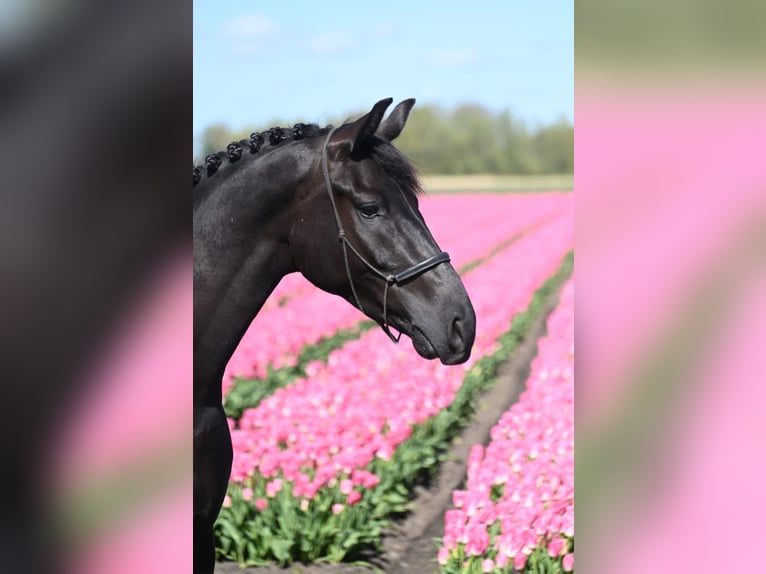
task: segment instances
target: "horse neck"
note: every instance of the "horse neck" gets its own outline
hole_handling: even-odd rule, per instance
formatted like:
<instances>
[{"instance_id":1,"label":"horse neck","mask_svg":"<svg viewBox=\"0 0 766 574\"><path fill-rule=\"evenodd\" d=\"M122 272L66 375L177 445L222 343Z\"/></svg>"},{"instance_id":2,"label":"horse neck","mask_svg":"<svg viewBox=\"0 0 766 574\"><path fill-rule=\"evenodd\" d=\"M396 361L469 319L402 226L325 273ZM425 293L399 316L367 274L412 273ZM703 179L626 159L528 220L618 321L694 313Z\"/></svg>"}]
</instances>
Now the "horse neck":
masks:
<instances>
[{"instance_id":1,"label":"horse neck","mask_svg":"<svg viewBox=\"0 0 766 574\"><path fill-rule=\"evenodd\" d=\"M229 177L194 207L194 406L221 404L221 380L226 365L248 327L282 277L295 270L287 239L290 223L290 212L299 183L305 176L305 169L285 158L275 167L276 157L272 161L254 162L235 177Z\"/></svg>"}]
</instances>

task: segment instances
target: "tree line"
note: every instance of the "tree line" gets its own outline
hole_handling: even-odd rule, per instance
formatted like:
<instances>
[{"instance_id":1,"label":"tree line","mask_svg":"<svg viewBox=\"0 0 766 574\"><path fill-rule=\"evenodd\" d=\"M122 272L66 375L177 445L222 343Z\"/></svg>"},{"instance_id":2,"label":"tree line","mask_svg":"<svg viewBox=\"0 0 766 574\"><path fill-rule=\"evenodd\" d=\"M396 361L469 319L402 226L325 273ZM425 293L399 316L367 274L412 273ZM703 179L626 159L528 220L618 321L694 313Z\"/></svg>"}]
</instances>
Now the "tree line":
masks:
<instances>
[{"instance_id":1,"label":"tree line","mask_svg":"<svg viewBox=\"0 0 766 574\"><path fill-rule=\"evenodd\" d=\"M508 111L494 113L479 105L465 104L448 110L432 105L416 106L412 111L406 128L396 142L397 147L425 174L506 174L517 175L572 174L574 167L574 130L572 124L564 118L546 125L531 126ZM201 144L203 155L224 149L232 140L247 138L252 131L263 131L275 125L292 125L284 122L276 122L266 126L259 126L233 131L222 125L209 126L203 133ZM329 122L340 125L346 118Z\"/></svg>"}]
</instances>

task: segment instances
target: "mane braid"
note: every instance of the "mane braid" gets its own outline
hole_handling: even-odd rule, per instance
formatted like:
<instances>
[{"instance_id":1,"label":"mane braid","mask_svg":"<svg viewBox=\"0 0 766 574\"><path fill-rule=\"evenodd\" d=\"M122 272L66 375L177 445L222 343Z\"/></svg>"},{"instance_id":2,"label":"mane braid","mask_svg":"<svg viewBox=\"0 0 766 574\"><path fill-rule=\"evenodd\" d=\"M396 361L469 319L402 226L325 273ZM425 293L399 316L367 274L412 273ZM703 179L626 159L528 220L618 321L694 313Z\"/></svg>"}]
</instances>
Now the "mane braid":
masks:
<instances>
[{"instance_id":1,"label":"mane braid","mask_svg":"<svg viewBox=\"0 0 766 574\"><path fill-rule=\"evenodd\" d=\"M260 153L264 145L274 148L286 141L291 140L295 141L324 134L331 130L331 125L321 129L317 124L296 123L292 128L273 127L263 132L253 132L248 139L237 140L228 144L225 151L213 153L206 155L203 166L193 165L193 187L201 182L203 176L212 177L219 169L225 160L231 163L236 163L241 159L246 149L251 156Z\"/></svg>"},{"instance_id":2,"label":"mane braid","mask_svg":"<svg viewBox=\"0 0 766 574\"><path fill-rule=\"evenodd\" d=\"M274 149L289 140L296 141L328 134L332 126L321 128L315 124L296 123L292 128L273 127L263 132L252 132L249 138L232 142L226 146L226 150L206 155L203 166L193 165L193 187L200 183L205 174L209 179L219 170L225 160L231 164L236 163L242 159L245 149L252 155L260 154L265 144L269 147L264 152ZM369 153L370 157L391 177L404 192L416 196L424 193L418 172L409 160L395 147L385 140L376 137L363 153Z\"/></svg>"}]
</instances>

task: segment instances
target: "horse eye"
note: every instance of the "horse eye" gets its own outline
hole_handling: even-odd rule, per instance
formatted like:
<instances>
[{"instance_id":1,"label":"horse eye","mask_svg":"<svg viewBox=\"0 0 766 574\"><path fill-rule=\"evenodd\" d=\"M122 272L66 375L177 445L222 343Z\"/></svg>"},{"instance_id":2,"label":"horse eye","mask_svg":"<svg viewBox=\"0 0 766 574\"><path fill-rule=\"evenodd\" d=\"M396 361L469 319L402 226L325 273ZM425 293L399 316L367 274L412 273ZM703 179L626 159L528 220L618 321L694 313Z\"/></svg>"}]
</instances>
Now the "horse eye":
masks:
<instances>
[{"instance_id":1,"label":"horse eye","mask_svg":"<svg viewBox=\"0 0 766 574\"><path fill-rule=\"evenodd\" d=\"M368 203L370 204L365 204L359 207L359 210L363 217L368 218L372 218L379 215L379 209L377 205L373 203Z\"/></svg>"}]
</instances>

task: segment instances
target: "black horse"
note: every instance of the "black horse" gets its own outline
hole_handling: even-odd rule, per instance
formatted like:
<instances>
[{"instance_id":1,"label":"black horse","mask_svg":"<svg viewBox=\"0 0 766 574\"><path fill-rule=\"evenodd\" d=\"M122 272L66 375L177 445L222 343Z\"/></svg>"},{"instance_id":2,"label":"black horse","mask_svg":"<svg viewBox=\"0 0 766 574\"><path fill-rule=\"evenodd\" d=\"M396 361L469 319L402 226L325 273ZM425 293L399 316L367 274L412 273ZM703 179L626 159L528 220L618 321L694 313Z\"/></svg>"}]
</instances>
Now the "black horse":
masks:
<instances>
[{"instance_id":1,"label":"black horse","mask_svg":"<svg viewBox=\"0 0 766 574\"><path fill-rule=\"evenodd\" d=\"M475 315L470 300L446 253L439 250L418 209L419 180L410 162L390 143L401 133L415 100L403 100L383 122L390 98L376 103L369 114L337 128L297 124L292 129L275 128L229 145L226 152L208 155L204 166L194 168L194 572L212 573L215 563L213 527L225 494L232 463L231 439L222 405L222 376L228 360L261 306L284 275L299 271L321 289L343 297L379 323L393 341L392 327L410 337L417 352L429 360L437 357L445 364L457 364L468 360L475 336Z\"/></svg>"}]
</instances>

